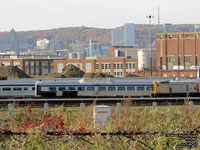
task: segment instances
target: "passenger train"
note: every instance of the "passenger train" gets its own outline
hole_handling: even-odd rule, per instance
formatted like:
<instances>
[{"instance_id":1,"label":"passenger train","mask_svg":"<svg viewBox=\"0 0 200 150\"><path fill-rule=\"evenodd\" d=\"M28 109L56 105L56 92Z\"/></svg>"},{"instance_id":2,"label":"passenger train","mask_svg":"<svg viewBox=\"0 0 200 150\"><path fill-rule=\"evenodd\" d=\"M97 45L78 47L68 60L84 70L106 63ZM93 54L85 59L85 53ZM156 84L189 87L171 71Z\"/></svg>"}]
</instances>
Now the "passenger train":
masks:
<instances>
[{"instance_id":1,"label":"passenger train","mask_svg":"<svg viewBox=\"0 0 200 150\"><path fill-rule=\"evenodd\" d=\"M125 96L138 97L145 97L168 96L200 96L200 79L175 78L151 78L153 79L145 78L66 78L61 79L22 79L0 80L0 98L11 97L30 97L34 98L39 97L121 97Z\"/></svg>"}]
</instances>

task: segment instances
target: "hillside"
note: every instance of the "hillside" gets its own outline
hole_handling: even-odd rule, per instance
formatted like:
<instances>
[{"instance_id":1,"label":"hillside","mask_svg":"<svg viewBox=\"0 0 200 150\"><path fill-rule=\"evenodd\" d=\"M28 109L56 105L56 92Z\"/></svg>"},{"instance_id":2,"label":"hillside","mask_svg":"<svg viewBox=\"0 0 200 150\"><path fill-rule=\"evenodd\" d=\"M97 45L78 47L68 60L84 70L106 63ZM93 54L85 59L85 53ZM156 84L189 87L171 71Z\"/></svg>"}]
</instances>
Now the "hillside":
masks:
<instances>
[{"instance_id":1,"label":"hillside","mask_svg":"<svg viewBox=\"0 0 200 150\"><path fill-rule=\"evenodd\" d=\"M50 43L54 43L53 48L56 44L60 44L64 46L62 47L66 47L69 41L69 40L86 41L93 40L97 40L102 42L111 43L111 29L97 28L81 26L82 27L71 27L61 28L46 30L28 31L24 32L16 32L16 36L18 37L19 46L22 50L23 49L29 48L35 45L37 39L44 38L46 38L52 42ZM144 47L148 47L149 43L149 28L148 24L135 24L135 32L136 42L138 46L139 47L143 48ZM180 24L176 25L173 25L173 32L185 32L194 31L194 24ZM10 37L10 32L0 32L0 49L5 49L9 43L8 41L10 40L11 36ZM161 25L152 25L152 42L155 46L155 34L163 31L163 26ZM120 28L124 28L122 27L117 27Z\"/></svg>"}]
</instances>

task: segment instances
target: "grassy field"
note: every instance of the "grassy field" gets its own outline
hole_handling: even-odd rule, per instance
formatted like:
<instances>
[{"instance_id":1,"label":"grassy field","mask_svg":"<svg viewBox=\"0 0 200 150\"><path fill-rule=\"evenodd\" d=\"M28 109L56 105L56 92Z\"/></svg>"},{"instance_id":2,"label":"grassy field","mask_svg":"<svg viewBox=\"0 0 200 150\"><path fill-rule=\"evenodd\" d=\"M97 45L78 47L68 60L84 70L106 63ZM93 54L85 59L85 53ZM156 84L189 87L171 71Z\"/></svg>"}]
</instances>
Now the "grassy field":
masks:
<instances>
[{"instance_id":1,"label":"grassy field","mask_svg":"<svg viewBox=\"0 0 200 150\"><path fill-rule=\"evenodd\" d=\"M191 117L189 115L188 103L182 106L158 106L155 110L150 106L131 106L129 102L122 104L120 116L116 112L116 107L112 105L112 113L111 117L107 119L107 123L104 129L98 130L93 127L93 106L88 106L83 109L78 107L66 107L61 106L50 108L50 115L43 115L43 108L34 108L29 106L25 108L14 108L14 111L12 119L8 118L7 108L0 109L0 131L9 130L16 132L26 132L30 134L26 135L0 135L0 149L42 149L40 150L53 149L57 150L60 149L81 149L97 149L101 150L114 149L128 149L132 150L149 149L163 150L168 149L190 149L192 148L178 148L177 146L182 143L187 143L184 139L179 139L178 134L186 134L193 133L198 135L200 128L200 106L195 106L194 111ZM82 136L64 135L62 136L50 136L45 134L49 131L73 133L82 133ZM131 133L132 134L120 135L111 135L111 133ZM92 136L83 136L86 133L92 133ZM103 136L98 132L110 133ZM146 133L142 134L134 135L134 133ZM200 149L200 145L197 147L192 149ZM188 143L198 143L193 141ZM168 132L170 136L166 136ZM198 136L196 140L200 140Z\"/></svg>"}]
</instances>

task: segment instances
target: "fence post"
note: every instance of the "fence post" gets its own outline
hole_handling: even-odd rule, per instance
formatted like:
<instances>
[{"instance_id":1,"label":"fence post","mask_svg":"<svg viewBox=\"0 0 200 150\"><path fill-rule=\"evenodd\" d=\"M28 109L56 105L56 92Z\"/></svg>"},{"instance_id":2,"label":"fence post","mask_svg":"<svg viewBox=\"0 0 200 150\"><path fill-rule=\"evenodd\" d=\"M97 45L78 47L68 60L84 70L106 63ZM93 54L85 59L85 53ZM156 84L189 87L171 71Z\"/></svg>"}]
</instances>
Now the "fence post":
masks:
<instances>
[{"instance_id":1,"label":"fence post","mask_svg":"<svg viewBox=\"0 0 200 150\"><path fill-rule=\"evenodd\" d=\"M107 122L107 118L111 116L111 108L110 106L102 105L97 105L99 106L94 106L93 109L94 127L96 129L104 129L105 127L106 122L107 124L106 120Z\"/></svg>"},{"instance_id":2,"label":"fence post","mask_svg":"<svg viewBox=\"0 0 200 150\"><path fill-rule=\"evenodd\" d=\"M194 111L194 106L193 101L189 101L189 117L192 117L192 115Z\"/></svg>"},{"instance_id":3,"label":"fence post","mask_svg":"<svg viewBox=\"0 0 200 150\"><path fill-rule=\"evenodd\" d=\"M121 110L121 103L119 102L117 103L116 104L116 111L118 115L120 114Z\"/></svg>"},{"instance_id":4,"label":"fence post","mask_svg":"<svg viewBox=\"0 0 200 150\"><path fill-rule=\"evenodd\" d=\"M49 112L49 104L48 103L44 103L44 114L48 114Z\"/></svg>"},{"instance_id":5,"label":"fence post","mask_svg":"<svg viewBox=\"0 0 200 150\"><path fill-rule=\"evenodd\" d=\"M8 106L8 116L10 120L13 116L13 109L14 107L12 103L9 103Z\"/></svg>"},{"instance_id":6,"label":"fence post","mask_svg":"<svg viewBox=\"0 0 200 150\"><path fill-rule=\"evenodd\" d=\"M157 106L157 102L153 102L152 104L153 106L154 111L155 110Z\"/></svg>"}]
</instances>

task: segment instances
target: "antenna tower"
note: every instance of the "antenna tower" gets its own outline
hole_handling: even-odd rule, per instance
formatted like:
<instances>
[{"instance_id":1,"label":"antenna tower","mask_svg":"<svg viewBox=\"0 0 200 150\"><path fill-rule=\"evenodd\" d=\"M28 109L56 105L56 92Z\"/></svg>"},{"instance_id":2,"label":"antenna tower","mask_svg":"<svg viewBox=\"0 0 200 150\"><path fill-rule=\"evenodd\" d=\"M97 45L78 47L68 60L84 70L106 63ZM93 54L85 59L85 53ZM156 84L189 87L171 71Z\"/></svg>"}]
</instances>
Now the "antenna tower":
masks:
<instances>
[{"instance_id":1,"label":"antenna tower","mask_svg":"<svg viewBox=\"0 0 200 150\"><path fill-rule=\"evenodd\" d=\"M158 6L158 25L160 25L160 6Z\"/></svg>"}]
</instances>

